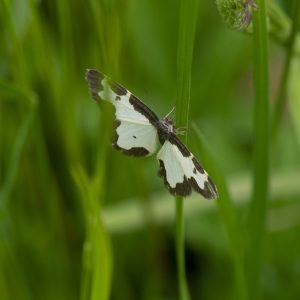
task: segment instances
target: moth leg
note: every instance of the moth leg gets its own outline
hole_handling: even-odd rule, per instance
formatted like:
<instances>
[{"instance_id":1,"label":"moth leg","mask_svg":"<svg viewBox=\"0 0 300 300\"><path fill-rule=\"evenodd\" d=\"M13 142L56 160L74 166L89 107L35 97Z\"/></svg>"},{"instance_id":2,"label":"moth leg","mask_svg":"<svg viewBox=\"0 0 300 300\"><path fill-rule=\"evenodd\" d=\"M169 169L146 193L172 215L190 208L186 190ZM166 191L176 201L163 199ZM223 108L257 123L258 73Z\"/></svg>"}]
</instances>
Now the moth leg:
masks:
<instances>
[{"instance_id":1,"label":"moth leg","mask_svg":"<svg viewBox=\"0 0 300 300\"><path fill-rule=\"evenodd\" d=\"M176 134L179 135L185 135L188 130L188 127L186 126L181 126L183 127L179 127L175 129Z\"/></svg>"}]
</instances>

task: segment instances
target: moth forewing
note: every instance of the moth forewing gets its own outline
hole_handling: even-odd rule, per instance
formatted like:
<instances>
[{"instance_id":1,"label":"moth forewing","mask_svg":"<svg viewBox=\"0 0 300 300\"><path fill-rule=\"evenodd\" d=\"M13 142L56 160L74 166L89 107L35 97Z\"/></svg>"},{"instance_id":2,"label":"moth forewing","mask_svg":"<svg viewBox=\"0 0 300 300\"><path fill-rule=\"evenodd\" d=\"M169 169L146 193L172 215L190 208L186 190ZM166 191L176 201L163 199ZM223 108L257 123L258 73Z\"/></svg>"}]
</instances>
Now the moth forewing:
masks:
<instances>
[{"instance_id":1,"label":"moth forewing","mask_svg":"<svg viewBox=\"0 0 300 300\"><path fill-rule=\"evenodd\" d=\"M116 123L115 130L115 137L113 143L114 148L127 155L136 156L144 156L149 155L155 152L157 148L157 130L152 124L154 118L158 118L152 111L128 90L121 85L113 81L108 77L95 70L87 70L87 74L86 76L92 97L96 100L106 100L113 104L115 108Z\"/></svg>"}]
</instances>

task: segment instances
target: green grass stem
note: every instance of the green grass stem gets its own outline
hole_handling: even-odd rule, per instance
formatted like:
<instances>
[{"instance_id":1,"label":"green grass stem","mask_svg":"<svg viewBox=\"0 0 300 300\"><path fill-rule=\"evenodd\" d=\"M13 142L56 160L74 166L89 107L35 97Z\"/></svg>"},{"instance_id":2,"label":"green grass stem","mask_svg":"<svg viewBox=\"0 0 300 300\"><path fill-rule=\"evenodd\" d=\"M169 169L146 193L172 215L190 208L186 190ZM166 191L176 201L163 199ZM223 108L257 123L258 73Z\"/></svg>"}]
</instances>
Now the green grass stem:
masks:
<instances>
[{"instance_id":1,"label":"green grass stem","mask_svg":"<svg viewBox=\"0 0 300 300\"><path fill-rule=\"evenodd\" d=\"M250 299L259 299L260 295L260 284L262 261L263 240L264 238L266 209L268 196L269 172L269 90L268 67L268 44L267 21L265 0L257 0L258 10L253 13L254 67L255 106L254 111L254 139L253 143L254 147L253 160L254 165L253 174L253 193L250 207L248 223L249 229L249 239L248 260L249 265L248 282Z\"/></svg>"},{"instance_id":2,"label":"green grass stem","mask_svg":"<svg viewBox=\"0 0 300 300\"><path fill-rule=\"evenodd\" d=\"M185 300L190 299L189 291L187 282L186 278L185 263L185 255L184 222L184 197L176 197L176 215L175 220L176 242L176 250L177 270L177 274L178 278L179 286L180 299Z\"/></svg>"},{"instance_id":3,"label":"green grass stem","mask_svg":"<svg viewBox=\"0 0 300 300\"><path fill-rule=\"evenodd\" d=\"M176 108L176 122L177 126L188 126L190 99L191 76L191 72L193 52L195 33L195 29L197 17L197 1L193 0L187 0L189 1L182 0L180 4L180 15L179 26L178 47L177 66L178 82L178 86ZM175 220L176 224L176 251L180 300L186 300L190 299L185 271L184 242L184 199L181 197L176 197L176 216ZM184 139L187 144L187 134Z\"/></svg>"}]
</instances>

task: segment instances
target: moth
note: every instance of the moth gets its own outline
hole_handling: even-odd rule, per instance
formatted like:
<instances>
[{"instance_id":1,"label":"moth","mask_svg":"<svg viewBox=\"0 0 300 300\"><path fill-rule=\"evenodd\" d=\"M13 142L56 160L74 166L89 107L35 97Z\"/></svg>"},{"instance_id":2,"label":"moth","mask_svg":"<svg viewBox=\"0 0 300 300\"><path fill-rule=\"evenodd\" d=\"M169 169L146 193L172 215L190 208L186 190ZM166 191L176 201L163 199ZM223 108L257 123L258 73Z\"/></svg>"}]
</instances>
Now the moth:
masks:
<instances>
[{"instance_id":1,"label":"moth","mask_svg":"<svg viewBox=\"0 0 300 300\"><path fill-rule=\"evenodd\" d=\"M193 190L199 193L204 197L208 199L213 199L218 197L217 188L207 173L202 167L198 161L178 137L176 128L169 114L163 118L159 118L152 110L128 90L105 75L94 69L87 69L86 74L86 78L92 98L98 102L104 101L109 101L115 108L116 125L115 126L115 137L113 143L113 147L118 150L127 155L139 157L148 156L154 154L160 143L161 147L157 154L157 158L159 163L159 174L164 180L165 185L170 193L175 196L189 196Z\"/></svg>"}]
</instances>

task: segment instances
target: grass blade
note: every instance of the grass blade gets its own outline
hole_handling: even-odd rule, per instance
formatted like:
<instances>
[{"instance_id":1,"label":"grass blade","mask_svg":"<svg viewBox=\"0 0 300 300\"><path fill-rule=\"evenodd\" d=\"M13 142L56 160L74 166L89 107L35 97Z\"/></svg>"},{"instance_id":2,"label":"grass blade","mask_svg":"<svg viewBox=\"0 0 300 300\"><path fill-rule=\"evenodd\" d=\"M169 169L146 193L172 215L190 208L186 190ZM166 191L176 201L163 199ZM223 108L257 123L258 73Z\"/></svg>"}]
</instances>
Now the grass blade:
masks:
<instances>
[{"instance_id":1,"label":"grass blade","mask_svg":"<svg viewBox=\"0 0 300 300\"><path fill-rule=\"evenodd\" d=\"M184 126L188 127L189 110L190 100L191 72L196 21L197 19L197 1L191 0L186 1L182 0L180 3L180 13L178 45L177 67L178 81L178 86L176 108L176 120L177 126ZM184 211L183 203L184 199L181 197L177 197L176 200L176 248L177 262L180 298L182 300L186 300L190 299L186 278L185 271L184 244ZM187 142L187 135L185 135L185 142Z\"/></svg>"},{"instance_id":2,"label":"grass blade","mask_svg":"<svg viewBox=\"0 0 300 300\"><path fill-rule=\"evenodd\" d=\"M250 204L250 209L248 222L249 230L249 244L248 263L249 271L248 276L250 299L259 299L260 291L260 276L262 261L262 253L265 224L266 207L268 196L269 166L269 99L268 66L268 42L266 8L264 0L257 0L258 10L253 13L253 28L254 50L254 75L255 97L254 124L254 149L253 158L254 162L253 177L253 193L252 200Z\"/></svg>"}]
</instances>

